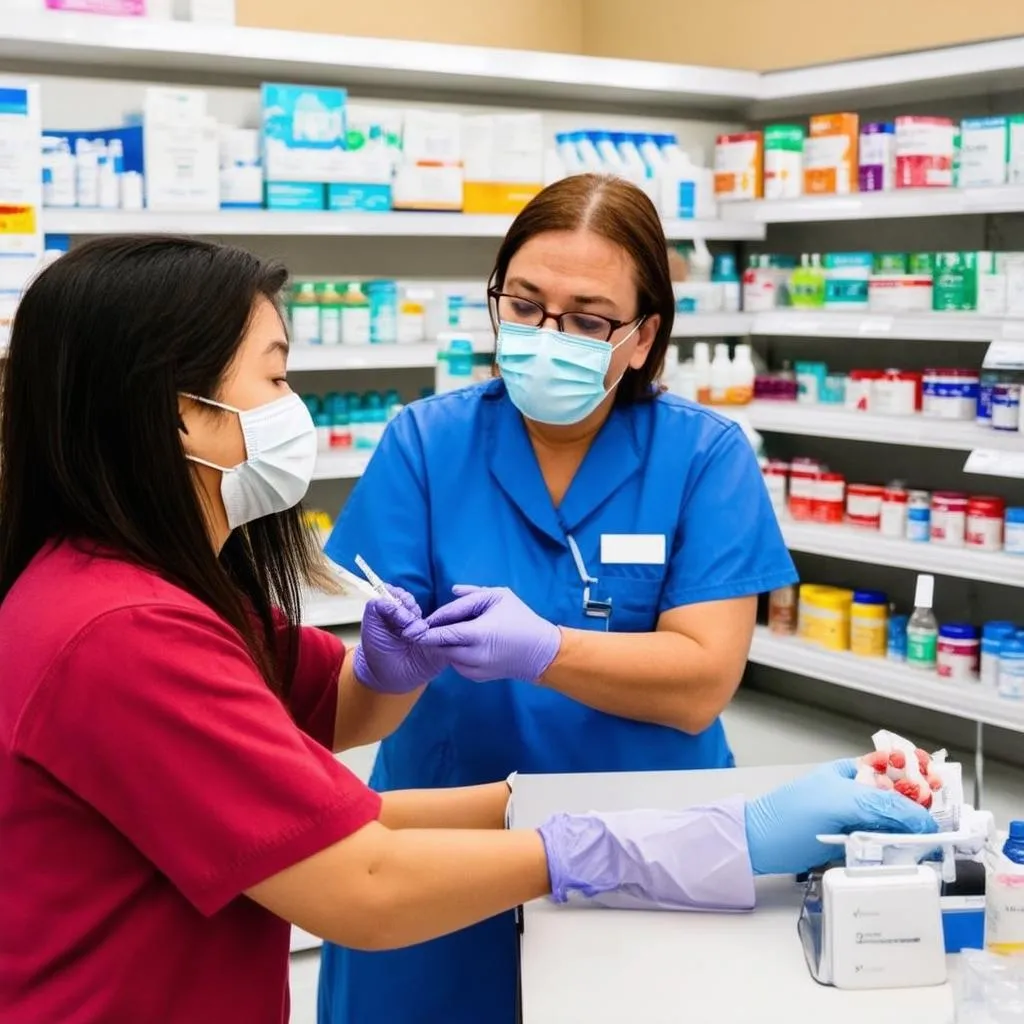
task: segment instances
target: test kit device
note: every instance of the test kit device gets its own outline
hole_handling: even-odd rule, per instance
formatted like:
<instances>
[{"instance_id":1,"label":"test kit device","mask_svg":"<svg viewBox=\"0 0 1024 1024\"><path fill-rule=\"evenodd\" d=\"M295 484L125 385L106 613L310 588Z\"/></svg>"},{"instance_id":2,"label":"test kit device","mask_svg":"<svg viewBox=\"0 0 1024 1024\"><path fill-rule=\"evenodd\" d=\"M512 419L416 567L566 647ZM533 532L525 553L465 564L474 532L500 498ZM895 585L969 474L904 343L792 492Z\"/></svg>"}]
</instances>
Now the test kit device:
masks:
<instances>
[{"instance_id":1,"label":"test kit device","mask_svg":"<svg viewBox=\"0 0 1024 1024\"><path fill-rule=\"evenodd\" d=\"M342 566L335 566L336 571L345 582L362 595L371 599L380 598L392 604L398 603L382 579L378 576L361 555L356 555L354 559L356 565L365 578L361 578Z\"/></svg>"},{"instance_id":2,"label":"test kit device","mask_svg":"<svg viewBox=\"0 0 1024 1024\"><path fill-rule=\"evenodd\" d=\"M947 979L946 953L960 950L961 935L984 920L984 896L944 898L943 891L957 881L958 863L974 862L983 852L995 825L991 814L963 805L960 809L958 830L925 835L856 832L849 835L820 835L819 841L845 848L846 866L829 868L809 881L798 927L809 971L818 982L845 989L874 989L942 985ZM941 859L920 863L922 858L935 856L938 850Z\"/></svg>"}]
</instances>

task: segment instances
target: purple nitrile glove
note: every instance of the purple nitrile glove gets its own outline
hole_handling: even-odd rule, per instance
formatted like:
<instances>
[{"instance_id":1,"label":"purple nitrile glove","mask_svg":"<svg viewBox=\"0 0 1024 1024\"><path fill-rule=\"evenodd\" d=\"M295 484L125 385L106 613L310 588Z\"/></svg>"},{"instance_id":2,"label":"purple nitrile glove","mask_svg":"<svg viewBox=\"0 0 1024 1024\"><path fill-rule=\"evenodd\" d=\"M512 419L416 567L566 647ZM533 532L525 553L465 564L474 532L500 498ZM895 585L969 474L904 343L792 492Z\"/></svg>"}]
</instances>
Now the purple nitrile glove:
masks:
<instances>
[{"instance_id":1,"label":"purple nitrile glove","mask_svg":"<svg viewBox=\"0 0 1024 1024\"><path fill-rule=\"evenodd\" d=\"M458 585L452 588L457 599L436 610L426 621L427 631L418 637L418 644L442 652L453 668L468 679L481 682L507 678L537 682L552 663L561 646L561 634L559 628L534 613L509 588L486 588Z\"/></svg>"},{"instance_id":2,"label":"purple nitrile glove","mask_svg":"<svg viewBox=\"0 0 1024 1024\"><path fill-rule=\"evenodd\" d=\"M361 626L361 641L354 651L353 671L357 680L368 689L387 694L405 694L417 689L433 679L447 666L448 660L443 650L422 645L417 641L427 630L421 610L412 595L400 588L389 586L388 590L398 600L394 603L382 598L371 599L366 605Z\"/></svg>"},{"instance_id":3,"label":"purple nitrile glove","mask_svg":"<svg viewBox=\"0 0 1024 1024\"><path fill-rule=\"evenodd\" d=\"M755 904L754 883L745 834L743 798L736 797L712 805L680 811L641 810L554 816L538 828L546 850L553 901L564 904L572 893L585 897L590 905L628 909L699 910L750 910Z\"/></svg>"}]
</instances>

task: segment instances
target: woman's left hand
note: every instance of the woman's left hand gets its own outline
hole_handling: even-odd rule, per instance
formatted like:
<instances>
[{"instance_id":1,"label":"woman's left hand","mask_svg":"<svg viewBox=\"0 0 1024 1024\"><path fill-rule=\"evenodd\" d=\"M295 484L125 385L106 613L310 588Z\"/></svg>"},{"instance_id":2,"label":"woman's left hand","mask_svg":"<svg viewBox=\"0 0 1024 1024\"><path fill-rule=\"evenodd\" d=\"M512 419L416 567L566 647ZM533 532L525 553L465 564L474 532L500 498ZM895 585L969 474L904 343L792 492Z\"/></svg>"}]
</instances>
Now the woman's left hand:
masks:
<instances>
[{"instance_id":1,"label":"woman's left hand","mask_svg":"<svg viewBox=\"0 0 1024 1024\"><path fill-rule=\"evenodd\" d=\"M392 695L410 693L431 681L448 666L448 660L443 651L420 644L419 639L428 631L421 610L412 595L400 588L389 586L394 602L379 597L370 600L365 607L361 628L361 640L354 653L353 671L357 680L368 689Z\"/></svg>"},{"instance_id":2,"label":"woman's left hand","mask_svg":"<svg viewBox=\"0 0 1024 1024\"><path fill-rule=\"evenodd\" d=\"M825 863L836 856L838 848L818 842L817 834L839 834L857 831L928 834L937 831L936 823L926 810L913 801L892 790L884 791L855 782L856 762L851 759L831 763L746 804L746 832L751 863L755 875L798 874Z\"/></svg>"}]
</instances>

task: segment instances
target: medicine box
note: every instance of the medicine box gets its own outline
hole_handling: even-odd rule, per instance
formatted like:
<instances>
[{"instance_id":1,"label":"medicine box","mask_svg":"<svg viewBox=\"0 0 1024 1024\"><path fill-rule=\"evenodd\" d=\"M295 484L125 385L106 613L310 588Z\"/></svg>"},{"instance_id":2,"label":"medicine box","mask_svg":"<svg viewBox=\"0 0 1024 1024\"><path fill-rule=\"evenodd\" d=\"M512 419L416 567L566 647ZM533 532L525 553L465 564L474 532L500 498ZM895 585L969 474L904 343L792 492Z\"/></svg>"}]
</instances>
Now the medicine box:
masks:
<instances>
[{"instance_id":1,"label":"medicine box","mask_svg":"<svg viewBox=\"0 0 1024 1024\"><path fill-rule=\"evenodd\" d=\"M768 199L798 198L803 192L803 166L804 130L802 126L788 125L769 125L764 130L764 197Z\"/></svg>"},{"instance_id":2,"label":"medicine box","mask_svg":"<svg viewBox=\"0 0 1024 1024\"><path fill-rule=\"evenodd\" d=\"M145 91L143 109L143 137L147 209L162 210L216 211L220 204L220 158L219 132L216 120L206 112L206 90L165 87L148 87Z\"/></svg>"},{"instance_id":3,"label":"medicine box","mask_svg":"<svg viewBox=\"0 0 1024 1024\"><path fill-rule=\"evenodd\" d=\"M1024 184L1024 114L1017 115L1011 115L1007 118L1008 150L1007 164L1008 162L1007 180L1009 184Z\"/></svg>"},{"instance_id":4,"label":"medicine box","mask_svg":"<svg viewBox=\"0 0 1024 1024\"><path fill-rule=\"evenodd\" d=\"M464 213L515 215L542 189L544 174L544 136L541 114L523 114L519 115L490 115L468 116L463 119L462 133L464 166Z\"/></svg>"},{"instance_id":5,"label":"medicine box","mask_svg":"<svg viewBox=\"0 0 1024 1024\"><path fill-rule=\"evenodd\" d=\"M858 171L858 115L849 113L812 116L809 123L809 132L804 151L804 191L808 194L847 194L855 190Z\"/></svg>"},{"instance_id":6,"label":"medicine box","mask_svg":"<svg viewBox=\"0 0 1024 1024\"><path fill-rule=\"evenodd\" d=\"M860 192L886 191L895 188L895 129L893 123L883 122L873 122L864 125L860 132L859 143L859 164L858 181Z\"/></svg>"},{"instance_id":7,"label":"medicine box","mask_svg":"<svg viewBox=\"0 0 1024 1024\"><path fill-rule=\"evenodd\" d=\"M871 276L868 284L869 310L874 313L906 313L931 311L933 303L933 280L931 275L913 274L887 274Z\"/></svg>"},{"instance_id":8,"label":"medicine box","mask_svg":"<svg viewBox=\"0 0 1024 1024\"><path fill-rule=\"evenodd\" d=\"M980 187L1006 184L1009 158L1009 127L1008 118L1001 116L964 119L961 123L961 140L958 185L962 187Z\"/></svg>"},{"instance_id":9,"label":"medicine box","mask_svg":"<svg viewBox=\"0 0 1024 1024\"><path fill-rule=\"evenodd\" d=\"M260 154L261 144L260 131L253 129L220 126L220 205L222 209L236 209L261 208L264 200L263 173Z\"/></svg>"},{"instance_id":10,"label":"medicine box","mask_svg":"<svg viewBox=\"0 0 1024 1024\"><path fill-rule=\"evenodd\" d=\"M329 183L327 187L327 207L334 211L387 212L392 208L392 183L394 168L401 155L401 110L347 104L345 114L345 152L339 155L341 180Z\"/></svg>"},{"instance_id":11,"label":"medicine box","mask_svg":"<svg viewBox=\"0 0 1024 1024\"><path fill-rule=\"evenodd\" d=\"M323 209L326 202L326 184L344 181L345 125L346 91L338 88L265 83L261 87L264 177L266 181L266 204L268 208L305 209Z\"/></svg>"},{"instance_id":12,"label":"medicine box","mask_svg":"<svg viewBox=\"0 0 1024 1024\"><path fill-rule=\"evenodd\" d=\"M895 118L896 188L950 187L953 183L953 165L957 127L951 119L940 117L904 116Z\"/></svg>"},{"instance_id":13,"label":"medicine box","mask_svg":"<svg viewBox=\"0 0 1024 1024\"><path fill-rule=\"evenodd\" d=\"M714 190L716 199L724 201L756 199L763 195L763 136L761 132L747 132L736 134L719 135L716 140L714 166Z\"/></svg>"},{"instance_id":14,"label":"medicine box","mask_svg":"<svg viewBox=\"0 0 1024 1024\"><path fill-rule=\"evenodd\" d=\"M463 167L462 116L458 114L417 109L404 111L402 157L395 171L393 186L393 204L395 209L407 209L460 211L463 206Z\"/></svg>"}]
</instances>

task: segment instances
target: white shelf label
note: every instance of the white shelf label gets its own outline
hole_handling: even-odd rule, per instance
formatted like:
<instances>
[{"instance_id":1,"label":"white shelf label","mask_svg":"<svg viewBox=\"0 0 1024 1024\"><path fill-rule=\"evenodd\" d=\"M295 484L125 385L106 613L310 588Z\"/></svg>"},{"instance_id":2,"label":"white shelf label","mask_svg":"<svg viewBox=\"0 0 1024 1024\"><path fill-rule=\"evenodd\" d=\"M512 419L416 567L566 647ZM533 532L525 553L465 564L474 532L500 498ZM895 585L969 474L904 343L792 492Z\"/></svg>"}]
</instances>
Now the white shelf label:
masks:
<instances>
[{"instance_id":1,"label":"white shelf label","mask_svg":"<svg viewBox=\"0 0 1024 1024\"><path fill-rule=\"evenodd\" d=\"M983 369L997 369L1024 370L1024 331L1021 335L1021 340L1006 340L1004 331L1004 340L995 340L990 344L983 361Z\"/></svg>"},{"instance_id":2,"label":"white shelf label","mask_svg":"<svg viewBox=\"0 0 1024 1024\"><path fill-rule=\"evenodd\" d=\"M864 319L860 324L859 331L862 334L890 334L893 328L894 320L892 317L886 317L876 316Z\"/></svg>"},{"instance_id":3,"label":"white shelf label","mask_svg":"<svg viewBox=\"0 0 1024 1024\"><path fill-rule=\"evenodd\" d=\"M988 475L1019 479L1024 479L1024 450L1016 452L985 449L977 449L971 452L963 468L963 472L984 475Z\"/></svg>"}]
</instances>

